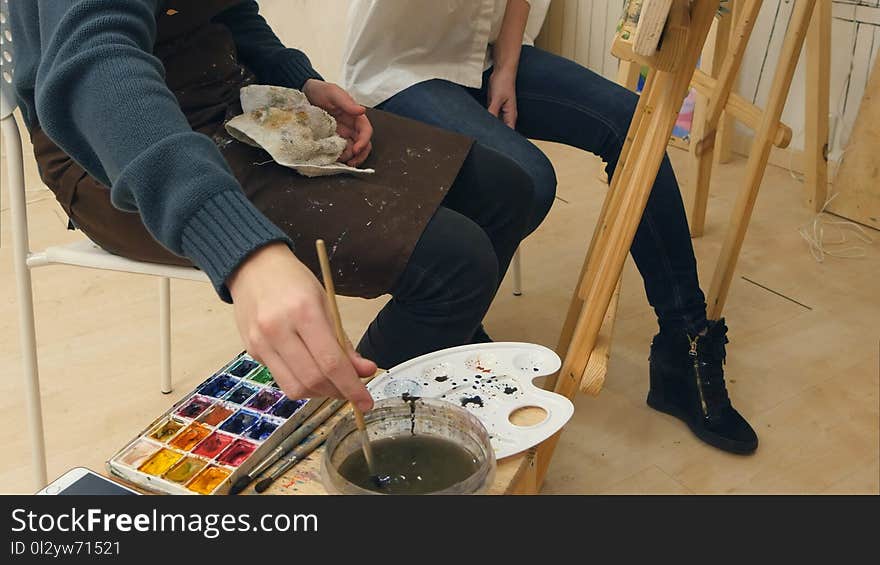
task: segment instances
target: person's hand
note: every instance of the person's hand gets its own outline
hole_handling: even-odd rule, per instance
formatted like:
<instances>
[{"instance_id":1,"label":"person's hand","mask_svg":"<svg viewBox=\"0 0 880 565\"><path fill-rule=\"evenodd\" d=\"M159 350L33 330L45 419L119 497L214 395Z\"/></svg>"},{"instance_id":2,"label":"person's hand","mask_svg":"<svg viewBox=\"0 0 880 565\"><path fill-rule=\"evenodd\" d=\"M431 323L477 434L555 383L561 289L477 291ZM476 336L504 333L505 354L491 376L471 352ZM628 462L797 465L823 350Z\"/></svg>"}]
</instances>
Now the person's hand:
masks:
<instances>
[{"instance_id":1,"label":"person's hand","mask_svg":"<svg viewBox=\"0 0 880 565\"><path fill-rule=\"evenodd\" d=\"M365 113L365 108L358 104L354 100L345 90L334 84L314 79L308 79L304 85L302 91L313 105L320 107L333 116L337 122L337 133L348 141L346 148L340 156L339 161L356 168L365 161L372 149L371 140L373 129Z\"/></svg>"},{"instance_id":2,"label":"person's hand","mask_svg":"<svg viewBox=\"0 0 880 565\"><path fill-rule=\"evenodd\" d=\"M274 243L259 249L244 261L226 282L233 298L237 325L248 352L257 360L267 366L284 393L290 398L329 397L346 398L362 411L369 410L374 402L360 378L375 374L376 365L357 354L349 344L346 352L340 348L334 334L334 327L323 288L308 268L303 265L284 243Z\"/></svg>"},{"instance_id":3,"label":"person's hand","mask_svg":"<svg viewBox=\"0 0 880 565\"><path fill-rule=\"evenodd\" d=\"M505 124L511 128L515 128L517 118L516 81L516 70L495 69L490 76L488 87L488 110L493 116L501 118Z\"/></svg>"}]
</instances>

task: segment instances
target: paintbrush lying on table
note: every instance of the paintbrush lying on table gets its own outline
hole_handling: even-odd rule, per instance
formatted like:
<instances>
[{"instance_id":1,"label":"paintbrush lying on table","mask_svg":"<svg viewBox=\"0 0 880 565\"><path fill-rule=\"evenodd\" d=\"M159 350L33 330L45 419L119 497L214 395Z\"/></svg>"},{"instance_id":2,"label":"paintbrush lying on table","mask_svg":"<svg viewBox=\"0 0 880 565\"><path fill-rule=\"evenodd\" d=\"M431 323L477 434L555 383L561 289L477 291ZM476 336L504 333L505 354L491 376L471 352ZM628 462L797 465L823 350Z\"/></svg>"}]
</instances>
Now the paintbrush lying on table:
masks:
<instances>
[{"instance_id":1,"label":"paintbrush lying on table","mask_svg":"<svg viewBox=\"0 0 880 565\"><path fill-rule=\"evenodd\" d=\"M339 421L346 416L350 409L349 407L338 411L325 422L318 426L303 442L281 458L278 466L270 472L268 476L260 480L255 486L255 492L261 493L267 490L274 481L307 457L315 450L323 444L327 437ZM340 401L340 406L344 405L346 401Z\"/></svg>"}]
</instances>

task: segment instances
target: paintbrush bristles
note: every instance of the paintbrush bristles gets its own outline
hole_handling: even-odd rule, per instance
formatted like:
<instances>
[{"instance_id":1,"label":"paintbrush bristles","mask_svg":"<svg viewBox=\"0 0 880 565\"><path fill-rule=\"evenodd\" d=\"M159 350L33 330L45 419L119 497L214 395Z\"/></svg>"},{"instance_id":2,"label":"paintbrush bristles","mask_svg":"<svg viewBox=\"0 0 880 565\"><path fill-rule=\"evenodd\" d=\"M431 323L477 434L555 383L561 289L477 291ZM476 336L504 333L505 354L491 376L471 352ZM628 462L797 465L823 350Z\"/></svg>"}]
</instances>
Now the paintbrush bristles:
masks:
<instances>
[{"instance_id":1,"label":"paintbrush bristles","mask_svg":"<svg viewBox=\"0 0 880 565\"><path fill-rule=\"evenodd\" d=\"M255 491L258 493L262 493L270 487L274 480L270 477L266 477L255 484Z\"/></svg>"},{"instance_id":2,"label":"paintbrush bristles","mask_svg":"<svg viewBox=\"0 0 880 565\"><path fill-rule=\"evenodd\" d=\"M232 495L236 495L245 490L252 480L252 478L249 474L245 476L240 478L234 483L230 489L229 494Z\"/></svg>"}]
</instances>

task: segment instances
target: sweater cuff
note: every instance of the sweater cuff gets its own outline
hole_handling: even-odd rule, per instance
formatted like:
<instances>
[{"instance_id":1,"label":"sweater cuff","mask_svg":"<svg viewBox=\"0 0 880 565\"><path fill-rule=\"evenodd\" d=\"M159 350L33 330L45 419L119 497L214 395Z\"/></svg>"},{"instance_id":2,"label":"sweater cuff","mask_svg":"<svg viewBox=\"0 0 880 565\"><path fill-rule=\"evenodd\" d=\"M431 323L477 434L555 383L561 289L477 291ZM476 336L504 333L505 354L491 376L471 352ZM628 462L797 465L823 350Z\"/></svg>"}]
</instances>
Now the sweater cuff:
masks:
<instances>
[{"instance_id":1,"label":"sweater cuff","mask_svg":"<svg viewBox=\"0 0 880 565\"><path fill-rule=\"evenodd\" d=\"M232 304L232 298L226 283L231 274L250 254L269 243L282 241L293 249L293 244L289 237L253 206L242 192L235 190L230 190L218 194L206 201L199 211L191 217L182 233L181 247L184 254L208 275L221 299Z\"/></svg>"},{"instance_id":2,"label":"sweater cuff","mask_svg":"<svg viewBox=\"0 0 880 565\"><path fill-rule=\"evenodd\" d=\"M299 90L302 90L304 83L309 79L324 80L322 76L313 68L307 56L303 53L295 49L287 48L277 58L277 64L274 70L280 82L285 86Z\"/></svg>"}]
</instances>

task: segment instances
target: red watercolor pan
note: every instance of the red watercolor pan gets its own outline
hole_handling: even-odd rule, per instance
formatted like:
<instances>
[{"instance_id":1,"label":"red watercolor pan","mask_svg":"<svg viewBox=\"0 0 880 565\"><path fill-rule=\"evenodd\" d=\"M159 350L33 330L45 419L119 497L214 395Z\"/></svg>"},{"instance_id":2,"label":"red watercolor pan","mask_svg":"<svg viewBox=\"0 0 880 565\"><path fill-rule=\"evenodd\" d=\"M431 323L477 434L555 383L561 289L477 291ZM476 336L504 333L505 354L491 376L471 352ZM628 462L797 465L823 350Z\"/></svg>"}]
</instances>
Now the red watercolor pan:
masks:
<instances>
[{"instance_id":1,"label":"red watercolor pan","mask_svg":"<svg viewBox=\"0 0 880 565\"><path fill-rule=\"evenodd\" d=\"M216 460L219 462L231 466L236 467L243 463L257 447L255 444L242 440L237 440Z\"/></svg>"},{"instance_id":2,"label":"red watercolor pan","mask_svg":"<svg viewBox=\"0 0 880 565\"><path fill-rule=\"evenodd\" d=\"M233 437L220 433L214 432L200 443L196 447L193 451L194 454L209 458L213 458L233 442Z\"/></svg>"}]
</instances>

